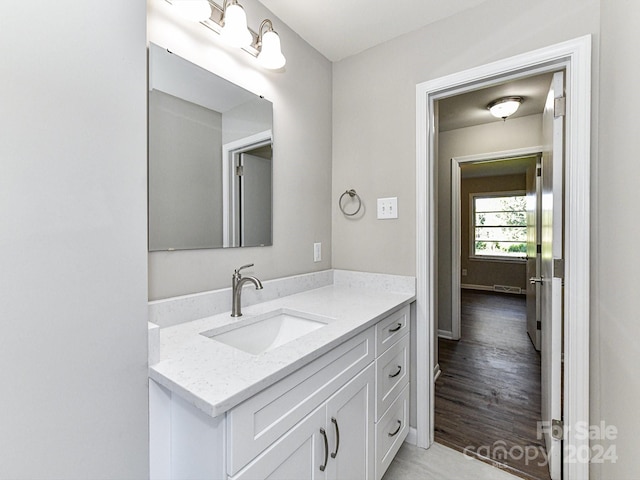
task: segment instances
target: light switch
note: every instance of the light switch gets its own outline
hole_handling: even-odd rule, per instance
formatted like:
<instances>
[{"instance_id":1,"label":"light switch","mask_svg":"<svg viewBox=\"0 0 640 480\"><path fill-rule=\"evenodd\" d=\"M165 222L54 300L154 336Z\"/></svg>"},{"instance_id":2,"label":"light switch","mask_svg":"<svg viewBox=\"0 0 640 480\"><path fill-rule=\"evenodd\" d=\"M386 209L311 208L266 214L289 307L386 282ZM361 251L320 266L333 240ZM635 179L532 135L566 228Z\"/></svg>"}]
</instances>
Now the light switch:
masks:
<instances>
[{"instance_id":1,"label":"light switch","mask_svg":"<svg viewBox=\"0 0 640 480\"><path fill-rule=\"evenodd\" d=\"M391 197L387 198L381 198L377 199L377 219L394 219L398 218L397 197Z\"/></svg>"},{"instance_id":2,"label":"light switch","mask_svg":"<svg viewBox=\"0 0 640 480\"><path fill-rule=\"evenodd\" d=\"M321 243L314 243L314 262L319 262L322 260Z\"/></svg>"}]
</instances>

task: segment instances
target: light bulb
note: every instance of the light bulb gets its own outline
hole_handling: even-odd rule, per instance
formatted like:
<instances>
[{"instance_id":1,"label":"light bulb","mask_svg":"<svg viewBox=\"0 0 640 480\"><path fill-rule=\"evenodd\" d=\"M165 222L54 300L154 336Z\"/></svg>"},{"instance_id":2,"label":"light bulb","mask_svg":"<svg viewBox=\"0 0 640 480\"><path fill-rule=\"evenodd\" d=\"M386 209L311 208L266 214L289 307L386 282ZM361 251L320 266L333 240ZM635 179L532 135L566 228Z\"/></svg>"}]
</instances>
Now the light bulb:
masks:
<instances>
[{"instance_id":1,"label":"light bulb","mask_svg":"<svg viewBox=\"0 0 640 480\"><path fill-rule=\"evenodd\" d=\"M233 46L241 48L250 46L253 41L253 36L249 30L248 31L246 14L243 8L237 4L232 4L226 7L224 18L224 25L221 31L222 38L228 43Z\"/></svg>"},{"instance_id":2,"label":"light bulb","mask_svg":"<svg viewBox=\"0 0 640 480\"><path fill-rule=\"evenodd\" d=\"M283 67L286 63L286 59L281 51L281 45L279 35L274 31L271 30L264 33L262 37L262 46L257 58L259 63L264 67L270 69L278 69Z\"/></svg>"},{"instance_id":3,"label":"light bulb","mask_svg":"<svg viewBox=\"0 0 640 480\"><path fill-rule=\"evenodd\" d=\"M211 6L207 0L172 0L172 4L175 8L177 13L184 18L196 22L201 22L209 19L212 13Z\"/></svg>"}]
</instances>

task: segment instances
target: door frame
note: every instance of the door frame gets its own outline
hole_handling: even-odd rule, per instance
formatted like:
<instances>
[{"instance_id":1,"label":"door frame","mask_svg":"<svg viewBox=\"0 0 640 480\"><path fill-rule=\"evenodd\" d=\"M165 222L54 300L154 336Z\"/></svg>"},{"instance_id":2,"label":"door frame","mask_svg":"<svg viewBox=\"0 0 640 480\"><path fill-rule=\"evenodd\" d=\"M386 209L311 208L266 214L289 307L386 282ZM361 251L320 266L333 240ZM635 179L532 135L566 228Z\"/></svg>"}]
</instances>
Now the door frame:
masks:
<instances>
[{"instance_id":1,"label":"door frame","mask_svg":"<svg viewBox=\"0 0 640 480\"><path fill-rule=\"evenodd\" d=\"M536 155L542 151L542 146L533 146L503 151L455 157L451 159L451 274L452 295L451 300L451 326L450 339L459 340L461 336L461 277L460 273L461 265L461 253L462 249L461 240L462 227L461 222L461 165L467 163L476 163L500 161Z\"/></svg>"},{"instance_id":2,"label":"door frame","mask_svg":"<svg viewBox=\"0 0 640 480\"><path fill-rule=\"evenodd\" d=\"M566 90L568 95L565 142L565 240L564 335L563 341L565 378L563 389L563 406L565 430L564 450L581 451L589 448L588 439L578 433L576 426L589 426L589 352L590 178L591 103L591 34L582 37L418 84L416 88L416 221L417 228L416 249L416 442L419 447L427 448L434 442L434 412L437 339L436 302L436 209L435 157L436 119L434 102L438 99L521 77L566 67ZM589 478L589 463L564 463L564 479Z\"/></svg>"}]
</instances>

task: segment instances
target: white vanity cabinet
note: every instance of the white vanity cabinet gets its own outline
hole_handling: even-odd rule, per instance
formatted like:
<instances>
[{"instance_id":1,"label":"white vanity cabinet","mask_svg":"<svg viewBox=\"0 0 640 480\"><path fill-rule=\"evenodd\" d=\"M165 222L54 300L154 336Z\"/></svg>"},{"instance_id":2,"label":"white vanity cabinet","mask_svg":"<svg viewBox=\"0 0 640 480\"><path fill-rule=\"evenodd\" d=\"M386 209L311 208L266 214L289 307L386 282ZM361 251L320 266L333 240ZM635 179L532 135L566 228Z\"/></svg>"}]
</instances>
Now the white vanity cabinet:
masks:
<instances>
[{"instance_id":1,"label":"white vanity cabinet","mask_svg":"<svg viewBox=\"0 0 640 480\"><path fill-rule=\"evenodd\" d=\"M226 413L214 418L189 405L175 394L153 382L153 393L150 397L151 425L151 478L204 478L226 480L295 479L349 480L354 479L380 480L408 433L409 397L409 307L405 306L297 370L230 409Z\"/></svg>"},{"instance_id":2,"label":"white vanity cabinet","mask_svg":"<svg viewBox=\"0 0 640 480\"><path fill-rule=\"evenodd\" d=\"M363 479L372 478L375 466L373 450L374 440L374 365L371 365L361 372L254 460L230 480L281 479L332 479Z\"/></svg>"}]
</instances>

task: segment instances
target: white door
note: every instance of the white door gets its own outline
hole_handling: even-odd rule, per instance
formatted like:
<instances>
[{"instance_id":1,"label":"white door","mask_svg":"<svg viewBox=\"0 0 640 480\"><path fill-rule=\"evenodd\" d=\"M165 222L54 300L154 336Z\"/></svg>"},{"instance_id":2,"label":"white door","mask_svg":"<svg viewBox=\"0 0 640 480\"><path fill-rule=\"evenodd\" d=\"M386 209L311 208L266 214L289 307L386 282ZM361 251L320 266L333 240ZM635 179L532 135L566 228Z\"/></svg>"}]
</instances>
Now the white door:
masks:
<instances>
[{"instance_id":1,"label":"white door","mask_svg":"<svg viewBox=\"0 0 640 480\"><path fill-rule=\"evenodd\" d=\"M527 197L527 244L526 273L528 279L539 277L540 267L540 257L538 250L540 239L540 178L537 172L541 172L540 160L538 157L534 164L527 169L526 175ZM527 332L536 350L540 351L541 334L540 325L540 284L535 281L528 281L526 289L527 324Z\"/></svg>"},{"instance_id":2,"label":"white door","mask_svg":"<svg viewBox=\"0 0 640 480\"><path fill-rule=\"evenodd\" d=\"M262 157L248 153L241 153L240 158L243 173L240 179L240 203L241 207L240 216L240 246L259 246L272 244L272 219L271 215L272 207L272 174L271 159Z\"/></svg>"},{"instance_id":3,"label":"white door","mask_svg":"<svg viewBox=\"0 0 640 480\"><path fill-rule=\"evenodd\" d=\"M562 348L562 279L554 276L554 266L563 260L562 224L563 220L563 145L564 116L554 111L555 98L564 97L564 72L559 72L554 74L543 116L542 196L541 203L541 302L541 323L542 417L551 480L560 480L562 458L561 441L552 435L552 420L562 420L561 392L562 384L562 366L561 362Z\"/></svg>"}]
</instances>

